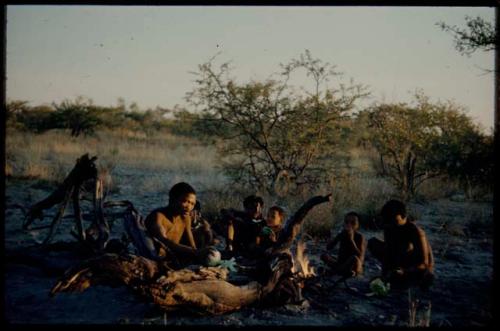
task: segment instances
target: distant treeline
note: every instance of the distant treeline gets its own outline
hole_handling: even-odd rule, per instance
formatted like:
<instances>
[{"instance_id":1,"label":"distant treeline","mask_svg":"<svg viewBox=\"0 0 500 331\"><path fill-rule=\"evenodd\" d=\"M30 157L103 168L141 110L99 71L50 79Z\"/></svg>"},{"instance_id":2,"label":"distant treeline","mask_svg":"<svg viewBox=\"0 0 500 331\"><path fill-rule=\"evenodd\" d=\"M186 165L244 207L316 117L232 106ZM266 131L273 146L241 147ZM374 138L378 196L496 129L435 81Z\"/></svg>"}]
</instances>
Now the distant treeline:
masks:
<instances>
[{"instance_id":1,"label":"distant treeline","mask_svg":"<svg viewBox=\"0 0 500 331\"><path fill-rule=\"evenodd\" d=\"M101 129L126 129L130 131L140 131L150 135L160 131L174 134L199 137L208 121L202 121L202 116L179 108L169 109L158 107L154 109L142 110L134 103L127 107L123 101L116 106L102 106L96 105L90 100L80 97L73 100L66 100L60 103L54 103L50 105L42 105L30 106L28 102L19 100L8 101L6 105L6 122L7 128L36 133L41 133L54 129L66 129L72 136L77 137L82 134L87 135L92 134Z\"/></svg>"}]
</instances>

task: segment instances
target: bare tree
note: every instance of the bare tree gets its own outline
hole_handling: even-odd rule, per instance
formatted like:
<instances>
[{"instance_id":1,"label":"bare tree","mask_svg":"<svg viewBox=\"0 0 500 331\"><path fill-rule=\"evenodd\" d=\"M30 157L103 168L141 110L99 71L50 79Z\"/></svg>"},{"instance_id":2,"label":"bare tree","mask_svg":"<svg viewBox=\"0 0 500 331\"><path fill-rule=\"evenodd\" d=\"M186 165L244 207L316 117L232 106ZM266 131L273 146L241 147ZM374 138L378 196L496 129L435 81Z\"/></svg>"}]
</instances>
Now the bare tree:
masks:
<instances>
[{"instance_id":1,"label":"bare tree","mask_svg":"<svg viewBox=\"0 0 500 331\"><path fill-rule=\"evenodd\" d=\"M206 126L224 142L219 149L220 154L224 159L225 169L236 181L266 190L272 194L276 192L276 185L280 182L286 182L293 187L318 184L328 171L328 160L338 148L342 135L342 126L359 99L367 95L365 87L352 83L340 84L335 88L328 87L327 83L332 78L340 76L334 66L312 57L307 49L299 58L281 66L281 72L275 74L276 79L268 79L262 82L252 81L238 84L230 75L231 69L228 62L215 68L212 60L198 67L195 89L188 94L188 99L210 117L212 124ZM300 94L290 83L293 74L302 69L313 82L311 91L305 89Z\"/></svg>"}]
</instances>

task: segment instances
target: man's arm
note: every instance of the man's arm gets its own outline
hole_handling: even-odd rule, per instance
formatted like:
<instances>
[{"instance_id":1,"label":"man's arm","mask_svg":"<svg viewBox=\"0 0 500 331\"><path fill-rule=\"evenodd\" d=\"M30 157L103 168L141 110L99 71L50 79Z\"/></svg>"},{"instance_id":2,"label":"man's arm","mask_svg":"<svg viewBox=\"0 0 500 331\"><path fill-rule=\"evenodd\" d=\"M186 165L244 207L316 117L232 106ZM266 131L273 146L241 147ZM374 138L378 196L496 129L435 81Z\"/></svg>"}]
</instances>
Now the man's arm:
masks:
<instances>
[{"instance_id":1,"label":"man's arm","mask_svg":"<svg viewBox=\"0 0 500 331\"><path fill-rule=\"evenodd\" d=\"M161 220L163 216L157 212L152 221L148 223L150 224L149 229L152 236L161 243L173 251L173 252L190 256L195 257L197 256L196 251L194 248L174 242L167 237L167 228L163 225ZM191 237L190 241L193 240L191 232Z\"/></svg>"},{"instance_id":2,"label":"man's arm","mask_svg":"<svg viewBox=\"0 0 500 331\"><path fill-rule=\"evenodd\" d=\"M429 258L430 254L429 249L429 245L424 231L417 227L416 230L415 237L413 240L414 249L415 251L417 264L412 268L408 268L411 269L422 270L426 269L430 267L430 262Z\"/></svg>"},{"instance_id":3,"label":"man's arm","mask_svg":"<svg viewBox=\"0 0 500 331\"><path fill-rule=\"evenodd\" d=\"M192 231L191 224L192 221L190 217L187 217L185 220L185 231L189 242L191 247L195 249L197 248L195 243L194 238Z\"/></svg>"}]
</instances>

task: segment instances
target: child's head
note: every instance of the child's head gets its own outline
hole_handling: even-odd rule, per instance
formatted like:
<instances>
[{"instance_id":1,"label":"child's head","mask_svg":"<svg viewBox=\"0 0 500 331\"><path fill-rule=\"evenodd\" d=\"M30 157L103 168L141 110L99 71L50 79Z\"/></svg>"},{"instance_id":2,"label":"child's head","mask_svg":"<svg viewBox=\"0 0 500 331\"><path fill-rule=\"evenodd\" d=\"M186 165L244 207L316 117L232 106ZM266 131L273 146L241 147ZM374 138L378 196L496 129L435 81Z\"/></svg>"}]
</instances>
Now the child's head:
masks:
<instances>
[{"instance_id":1,"label":"child's head","mask_svg":"<svg viewBox=\"0 0 500 331\"><path fill-rule=\"evenodd\" d=\"M250 216L254 218L258 218L262 216L262 208L264 204L264 203L263 199L259 196L253 195L249 195L251 196L248 196L244 199L243 204L245 210Z\"/></svg>"},{"instance_id":2,"label":"child's head","mask_svg":"<svg viewBox=\"0 0 500 331\"><path fill-rule=\"evenodd\" d=\"M351 229L355 231L357 231L359 228L359 215L355 212L350 212L346 214L344 218L344 229Z\"/></svg>"},{"instance_id":3,"label":"child's head","mask_svg":"<svg viewBox=\"0 0 500 331\"><path fill-rule=\"evenodd\" d=\"M283 223L285 214L283 209L280 207L276 206L272 206L268 211L266 221L267 226L272 227L280 225Z\"/></svg>"}]
</instances>

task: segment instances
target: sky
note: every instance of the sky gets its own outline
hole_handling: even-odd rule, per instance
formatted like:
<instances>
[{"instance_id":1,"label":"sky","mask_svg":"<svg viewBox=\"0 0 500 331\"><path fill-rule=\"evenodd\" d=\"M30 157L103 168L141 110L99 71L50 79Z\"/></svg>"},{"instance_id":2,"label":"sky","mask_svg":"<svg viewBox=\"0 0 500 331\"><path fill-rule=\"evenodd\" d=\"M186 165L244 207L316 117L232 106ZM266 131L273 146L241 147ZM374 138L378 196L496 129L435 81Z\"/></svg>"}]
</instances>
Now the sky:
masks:
<instances>
[{"instance_id":1,"label":"sky","mask_svg":"<svg viewBox=\"0 0 500 331\"><path fill-rule=\"evenodd\" d=\"M439 20L451 25L464 26L466 16L479 16L494 23L494 7L327 7L161 6L18 6L7 6L6 93L8 100L27 100L31 105L48 104L82 96L92 99L95 104L106 106L117 105L120 97L128 104L135 102L142 108L186 106L185 95L195 87L193 71L217 53L216 63L231 61L237 81L263 80L279 70L279 65L297 57L308 49L313 56L336 66L343 74L341 81L368 85L371 95L361 106L376 102L410 102L414 91L419 88L434 101L452 101L464 107L470 116L487 131L494 125L494 75L484 71L494 69L494 52L477 51L470 57L461 55L454 48L452 36L435 25Z\"/></svg>"}]
</instances>

